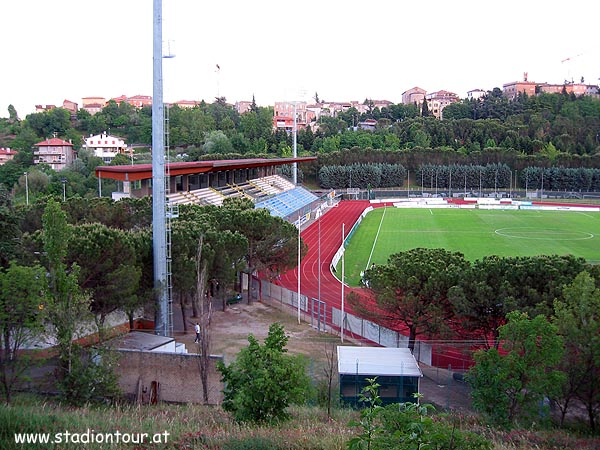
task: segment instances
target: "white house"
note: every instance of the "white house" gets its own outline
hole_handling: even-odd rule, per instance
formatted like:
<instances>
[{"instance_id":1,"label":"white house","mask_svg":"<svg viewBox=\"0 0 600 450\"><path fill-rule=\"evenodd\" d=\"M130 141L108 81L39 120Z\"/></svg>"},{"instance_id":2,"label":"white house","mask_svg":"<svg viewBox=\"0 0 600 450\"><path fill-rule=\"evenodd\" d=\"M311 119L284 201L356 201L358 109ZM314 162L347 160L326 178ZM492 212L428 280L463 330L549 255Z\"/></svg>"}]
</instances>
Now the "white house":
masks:
<instances>
[{"instance_id":1,"label":"white house","mask_svg":"<svg viewBox=\"0 0 600 450\"><path fill-rule=\"evenodd\" d=\"M94 156L101 158L106 163L110 163L117 154L125 154L128 149L123 139L103 133L98 135L92 135L85 139L85 148L93 151ZM131 153L132 149L128 151Z\"/></svg>"}]
</instances>

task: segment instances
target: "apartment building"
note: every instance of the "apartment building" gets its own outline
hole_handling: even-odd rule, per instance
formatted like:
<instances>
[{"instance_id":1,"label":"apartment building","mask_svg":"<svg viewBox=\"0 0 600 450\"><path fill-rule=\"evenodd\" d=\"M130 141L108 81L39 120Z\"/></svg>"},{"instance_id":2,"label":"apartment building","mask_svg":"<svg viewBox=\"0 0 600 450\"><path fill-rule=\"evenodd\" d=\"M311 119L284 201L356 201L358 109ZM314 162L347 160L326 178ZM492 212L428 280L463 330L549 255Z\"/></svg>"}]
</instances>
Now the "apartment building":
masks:
<instances>
[{"instance_id":1,"label":"apartment building","mask_svg":"<svg viewBox=\"0 0 600 450\"><path fill-rule=\"evenodd\" d=\"M443 119L443 109L447 106L453 103L459 102L460 100L459 96L455 93L443 90L441 90L425 95L428 105L428 109L431 114L435 117L439 119Z\"/></svg>"},{"instance_id":2,"label":"apartment building","mask_svg":"<svg viewBox=\"0 0 600 450\"><path fill-rule=\"evenodd\" d=\"M234 106L236 111L241 115L251 110L251 109L253 102L251 101L237 101Z\"/></svg>"},{"instance_id":3,"label":"apartment building","mask_svg":"<svg viewBox=\"0 0 600 450\"><path fill-rule=\"evenodd\" d=\"M48 164L54 171L60 171L73 162L76 156L73 148L73 144L58 138L54 137L34 144L37 148L34 152L34 164Z\"/></svg>"},{"instance_id":4,"label":"apartment building","mask_svg":"<svg viewBox=\"0 0 600 450\"><path fill-rule=\"evenodd\" d=\"M85 139L85 143L84 148L91 150L96 157L102 158L103 162L109 164L117 154L125 154L128 150L124 140L120 138L106 134L106 132L98 135L91 135ZM132 149L128 152L131 156Z\"/></svg>"},{"instance_id":5,"label":"apartment building","mask_svg":"<svg viewBox=\"0 0 600 450\"><path fill-rule=\"evenodd\" d=\"M583 83L573 83L553 84L542 82L541 83L528 81L528 75L525 71L522 81L514 81L503 85L503 95L512 100L516 99L519 94L525 94L529 96L533 96L539 93L561 93L564 91L569 94L573 94L577 96L587 95L598 99L600 96L598 85L587 85Z\"/></svg>"},{"instance_id":6,"label":"apartment building","mask_svg":"<svg viewBox=\"0 0 600 450\"><path fill-rule=\"evenodd\" d=\"M85 110L92 115L102 111L102 110L106 105L106 99L103 97L83 97L82 100L82 107L81 109Z\"/></svg>"},{"instance_id":7,"label":"apartment building","mask_svg":"<svg viewBox=\"0 0 600 450\"><path fill-rule=\"evenodd\" d=\"M308 113L306 102L274 102L273 130L276 131L283 130L287 132L292 132L294 128L294 112L296 115L296 129L298 130L306 128L308 121L307 113Z\"/></svg>"}]
</instances>

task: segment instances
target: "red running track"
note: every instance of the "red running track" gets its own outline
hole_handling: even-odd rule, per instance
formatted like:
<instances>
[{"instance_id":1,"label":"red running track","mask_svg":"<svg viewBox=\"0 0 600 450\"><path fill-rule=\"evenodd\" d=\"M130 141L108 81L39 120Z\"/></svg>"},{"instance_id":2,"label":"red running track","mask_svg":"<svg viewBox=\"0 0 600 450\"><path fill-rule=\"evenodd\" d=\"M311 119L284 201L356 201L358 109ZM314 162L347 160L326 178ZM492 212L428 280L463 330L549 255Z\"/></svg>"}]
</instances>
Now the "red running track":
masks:
<instances>
[{"instance_id":1,"label":"red running track","mask_svg":"<svg viewBox=\"0 0 600 450\"><path fill-rule=\"evenodd\" d=\"M308 246L308 253L301 262L300 266L301 280L300 287L301 293L309 298L319 299L319 271L321 275L320 299L326 304L329 311L334 307L341 311L341 282L331 272L330 267L333 257L342 244L342 224L344 224L344 238L348 235L352 227L366 208L370 206L376 207L391 206L391 203L372 204L368 201L347 200L339 202L337 207L333 207L320 217L320 234L319 232L319 219L309 225L301 234L302 239ZM441 349L434 349L432 354L433 364L443 367L464 367L470 364L460 351L447 347ZM293 292L297 292L298 286L298 270L294 269L281 275L281 285ZM352 291L359 293L364 297L366 292L362 289L345 286L344 291L345 296ZM388 323L384 325L403 334L407 334L401 325ZM344 311L353 313L346 301ZM319 241L321 249L321 263L319 268Z\"/></svg>"},{"instance_id":2,"label":"red running track","mask_svg":"<svg viewBox=\"0 0 600 450\"><path fill-rule=\"evenodd\" d=\"M321 274L320 285L320 299L330 307L341 309L341 282L330 272L330 265L333 257L342 244L342 224L344 224L345 238L364 210L372 204L367 200L348 200L339 202L338 206L330 208L320 219L315 221L301 233L302 240L308 245L308 253L300 263L300 290L302 294L310 298L319 298L319 273ZM281 274L281 285L296 293L298 286L298 269ZM355 289L345 286L345 294ZM319 242L321 251L319 268Z\"/></svg>"}]
</instances>

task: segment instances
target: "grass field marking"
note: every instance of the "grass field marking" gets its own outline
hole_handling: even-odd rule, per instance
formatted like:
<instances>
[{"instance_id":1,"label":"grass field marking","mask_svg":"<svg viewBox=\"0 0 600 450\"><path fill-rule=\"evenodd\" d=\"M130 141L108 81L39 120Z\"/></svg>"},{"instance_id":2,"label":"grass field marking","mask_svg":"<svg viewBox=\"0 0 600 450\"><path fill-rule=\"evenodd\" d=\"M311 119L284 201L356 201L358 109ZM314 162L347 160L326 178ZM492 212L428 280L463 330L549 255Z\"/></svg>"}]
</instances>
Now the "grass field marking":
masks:
<instances>
[{"instance_id":1,"label":"grass field marking","mask_svg":"<svg viewBox=\"0 0 600 450\"><path fill-rule=\"evenodd\" d=\"M579 212L580 214L590 218L594 218L592 219L596 218L584 212Z\"/></svg>"},{"instance_id":2,"label":"grass field marking","mask_svg":"<svg viewBox=\"0 0 600 450\"><path fill-rule=\"evenodd\" d=\"M387 209L387 207L384 207L383 213L380 222L371 250L365 270L367 270L369 267L374 251L383 222Z\"/></svg>"},{"instance_id":3,"label":"grass field marking","mask_svg":"<svg viewBox=\"0 0 600 450\"><path fill-rule=\"evenodd\" d=\"M495 230L495 234L505 237L519 239L544 240L567 241L572 241L593 239L595 237L593 233L578 231L573 231L557 229L541 229L533 227L509 227ZM580 237L558 237L562 235L565 236L582 236Z\"/></svg>"}]
</instances>

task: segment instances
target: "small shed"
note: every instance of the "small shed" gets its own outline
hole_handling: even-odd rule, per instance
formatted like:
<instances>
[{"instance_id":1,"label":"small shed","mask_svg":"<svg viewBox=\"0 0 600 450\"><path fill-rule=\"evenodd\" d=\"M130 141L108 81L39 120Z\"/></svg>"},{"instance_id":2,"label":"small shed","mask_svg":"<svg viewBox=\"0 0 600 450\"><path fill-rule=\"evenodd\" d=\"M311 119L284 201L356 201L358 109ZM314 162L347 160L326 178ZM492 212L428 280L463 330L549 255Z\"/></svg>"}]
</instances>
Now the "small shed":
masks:
<instances>
[{"instance_id":1,"label":"small shed","mask_svg":"<svg viewBox=\"0 0 600 450\"><path fill-rule=\"evenodd\" d=\"M420 380L423 375L411 351L407 348L363 347L349 346L338 346L337 350L341 403L355 407L360 406L359 395L368 384L367 379L377 377L377 383L380 384L379 393L383 405L395 403L413 402L415 400L413 394L418 393Z\"/></svg>"},{"instance_id":2,"label":"small shed","mask_svg":"<svg viewBox=\"0 0 600 450\"><path fill-rule=\"evenodd\" d=\"M174 338L157 335L152 333L136 331L130 331L130 332L113 340L114 348L121 350L132 350L146 352L158 352L181 353L187 353L187 350L184 344L178 343Z\"/></svg>"}]
</instances>

